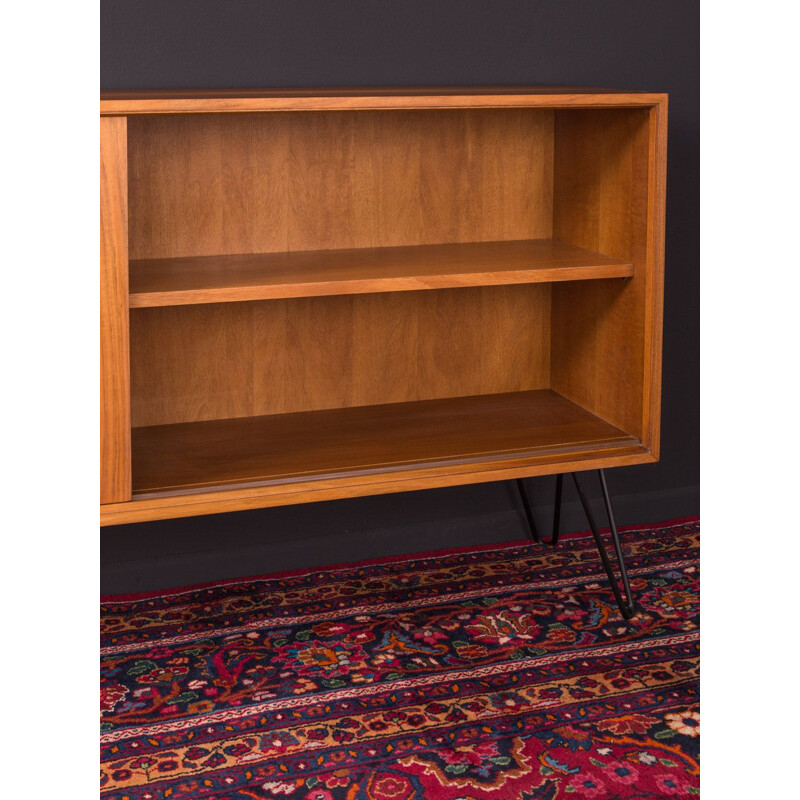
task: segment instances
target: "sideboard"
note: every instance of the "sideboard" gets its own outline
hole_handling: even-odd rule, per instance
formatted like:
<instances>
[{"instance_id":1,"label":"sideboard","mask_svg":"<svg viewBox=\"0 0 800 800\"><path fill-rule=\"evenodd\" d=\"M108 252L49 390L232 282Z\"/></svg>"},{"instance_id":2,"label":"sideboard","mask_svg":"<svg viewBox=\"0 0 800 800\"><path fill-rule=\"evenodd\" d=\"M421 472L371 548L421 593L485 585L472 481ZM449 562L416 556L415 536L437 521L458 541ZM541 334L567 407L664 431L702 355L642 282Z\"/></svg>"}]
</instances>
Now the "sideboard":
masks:
<instances>
[{"instance_id":1,"label":"sideboard","mask_svg":"<svg viewBox=\"0 0 800 800\"><path fill-rule=\"evenodd\" d=\"M665 94L556 87L104 92L101 96L101 523L108 525L647 463L659 459L659 439L667 109Z\"/></svg>"}]
</instances>

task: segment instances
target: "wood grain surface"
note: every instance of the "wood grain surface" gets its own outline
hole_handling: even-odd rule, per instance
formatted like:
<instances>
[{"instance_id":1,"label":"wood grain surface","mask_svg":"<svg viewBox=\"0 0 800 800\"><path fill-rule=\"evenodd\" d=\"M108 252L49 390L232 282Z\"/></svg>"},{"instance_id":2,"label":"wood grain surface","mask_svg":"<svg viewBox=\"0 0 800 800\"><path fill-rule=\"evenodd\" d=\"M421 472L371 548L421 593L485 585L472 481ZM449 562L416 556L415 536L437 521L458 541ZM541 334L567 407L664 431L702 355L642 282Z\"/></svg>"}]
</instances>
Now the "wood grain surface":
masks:
<instances>
[{"instance_id":1,"label":"wood grain surface","mask_svg":"<svg viewBox=\"0 0 800 800\"><path fill-rule=\"evenodd\" d=\"M100 194L101 206L100 223L100 457L100 503L126 501L131 495L130 406L128 305L127 166L126 119L110 117L100 120Z\"/></svg>"},{"instance_id":2,"label":"wood grain surface","mask_svg":"<svg viewBox=\"0 0 800 800\"><path fill-rule=\"evenodd\" d=\"M131 311L132 424L141 426L408 401L549 387L550 378L550 284L356 295L136 309Z\"/></svg>"},{"instance_id":3,"label":"wood grain surface","mask_svg":"<svg viewBox=\"0 0 800 800\"><path fill-rule=\"evenodd\" d=\"M654 115L651 109L624 110L594 110L559 112L556 117L554 235L579 246L599 250L611 256L634 262L634 277L628 282L598 281L553 285L552 324L552 388L651 446L658 423L659 407L649 401L653 393L650 387L660 373L660 346L653 337L653 327L661 325L656 314L662 295L663 254L653 233L663 227L663 216L654 200L664 191L652 145Z\"/></svg>"},{"instance_id":4,"label":"wood grain surface","mask_svg":"<svg viewBox=\"0 0 800 800\"><path fill-rule=\"evenodd\" d=\"M130 256L133 260L223 255L552 238L553 110L495 110L371 113L210 115L141 117L129 119L130 193Z\"/></svg>"},{"instance_id":5,"label":"wood grain surface","mask_svg":"<svg viewBox=\"0 0 800 800\"><path fill-rule=\"evenodd\" d=\"M514 284L630 277L633 273L633 264L554 240L534 240L282 253L143 260L130 262L131 282L130 304L132 308L298 297L419 290L473 286Z\"/></svg>"},{"instance_id":6,"label":"wood grain surface","mask_svg":"<svg viewBox=\"0 0 800 800\"><path fill-rule=\"evenodd\" d=\"M610 444L545 454L539 453L479 462L455 463L435 467L419 466L401 470L307 481L303 480L233 489L221 488L137 499L127 502L101 505L101 526L201 515L391 493L406 492L459 485L508 480L567 472L647 464L659 460L647 449L633 439L629 444Z\"/></svg>"},{"instance_id":7,"label":"wood grain surface","mask_svg":"<svg viewBox=\"0 0 800 800\"><path fill-rule=\"evenodd\" d=\"M101 93L100 114L164 114L303 111L419 109L537 107L563 108L576 107L621 107L654 105L664 98L662 94L576 87L540 86L502 86L498 87L422 87L311 89L154 90L108 91Z\"/></svg>"},{"instance_id":8,"label":"wood grain surface","mask_svg":"<svg viewBox=\"0 0 800 800\"><path fill-rule=\"evenodd\" d=\"M385 471L414 465L497 458L509 454L560 451L612 444L631 444L631 437L549 390L535 391L256 417L133 429L134 493L138 495L229 485Z\"/></svg>"}]
</instances>

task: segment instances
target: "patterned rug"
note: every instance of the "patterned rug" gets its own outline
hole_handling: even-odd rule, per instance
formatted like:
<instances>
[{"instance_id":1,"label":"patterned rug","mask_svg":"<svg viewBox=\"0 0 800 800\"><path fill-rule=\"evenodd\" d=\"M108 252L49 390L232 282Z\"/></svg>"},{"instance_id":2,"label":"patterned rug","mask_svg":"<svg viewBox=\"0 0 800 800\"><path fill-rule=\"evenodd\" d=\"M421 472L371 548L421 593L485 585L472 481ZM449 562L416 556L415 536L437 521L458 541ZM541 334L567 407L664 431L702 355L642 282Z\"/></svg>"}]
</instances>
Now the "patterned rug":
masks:
<instances>
[{"instance_id":1,"label":"patterned rug","mask_svg":"<svg viewBox=\"0 0 800 800\"><path fill-rule=\"evenodd\" d=\"M101 796L118 800L254 799L299 800L552 800L556 798L684 798L699 793L699 721L698 520L682 520L647 529L629 529L621 535L639 612L627 623L616 608L591 537L566 538L554 549L531 542L393 558L137 597L107 598L102 607L101 722Z\"/></svg>"}]
</instances>

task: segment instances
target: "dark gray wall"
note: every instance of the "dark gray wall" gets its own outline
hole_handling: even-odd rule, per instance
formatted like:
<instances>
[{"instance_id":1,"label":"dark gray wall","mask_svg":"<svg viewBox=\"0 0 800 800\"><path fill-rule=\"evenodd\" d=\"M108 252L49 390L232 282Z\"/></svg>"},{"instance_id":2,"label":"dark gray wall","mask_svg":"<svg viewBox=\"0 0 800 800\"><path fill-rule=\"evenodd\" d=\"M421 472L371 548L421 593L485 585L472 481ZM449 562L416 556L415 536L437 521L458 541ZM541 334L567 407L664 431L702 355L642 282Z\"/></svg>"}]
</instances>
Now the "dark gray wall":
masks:
<instances>
[{"instance_id":1,"label":"dark gray wall","mask_svg":"<svg viewBox=\"0 0 800 800\"><path fill-rule=\"evenodd\" d=\"M101 0L101 79L103 88L281 87L366 85L567 84L670 92L663 397L662 460L657 464L611 471L608 478L622 524L644 523L699 513L699 3L679 0L552 0L542 1L408 0L400 1L262 0ZM136 591L388 554L520 538L526 534L516 497L508 484L481 485L109 528L102 533L102 588L105 593ZM552 478L529 481L541 520L546 525L552 494ZM565 527L585 527L570 495Z\"/></svg>"}]
</instances>

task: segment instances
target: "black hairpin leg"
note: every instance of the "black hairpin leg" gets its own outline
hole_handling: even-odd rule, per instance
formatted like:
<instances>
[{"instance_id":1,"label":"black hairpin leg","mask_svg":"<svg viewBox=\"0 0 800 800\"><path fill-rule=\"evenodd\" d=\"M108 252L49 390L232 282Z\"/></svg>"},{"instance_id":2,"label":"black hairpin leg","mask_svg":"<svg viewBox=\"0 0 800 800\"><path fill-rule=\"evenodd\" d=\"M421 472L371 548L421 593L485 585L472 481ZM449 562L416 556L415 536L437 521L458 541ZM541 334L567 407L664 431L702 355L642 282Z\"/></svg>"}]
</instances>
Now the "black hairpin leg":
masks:
<instances>
[{"instance_id":1,"label":"black hairpin leg","mask_svg":"<svg viewBox=\"0 0 800 800\"><path fill-rule=\"evenodd\" d=\"M604 503L610 526L611 534L625 593L624 600L619 589L616 577L589 503L584 493L576 473L571 473L579 497L591 529L602 563L607 575L616 601L623 618L629 619L635 614L635 608L623 554L604 473L602 469L598 471ZM563 474L557 474L554 514L553 533L551 539L543 542L539 535L534 522L524 485L521 479L516 480L534 541L555 546L558 542L563 485Z\"/></svg>"},{"instance_id":2,"label":"black hairpin leg","mask_svg":"<svg viewBox=\"0 0 800 800\"><path fill-rule=\"evenodd\" d=\"M517 479L516 482L530 530L533 538L536 543L541 543L555 546L558 542L562 491L563 477L562 473L557 475L553 532L550 540L543 540L538 532L530 506L527 493L522 479Z\"/></svg>"},{"instance_id":3,"label":"black hairpin leg","mask_svg":"<svg viewBox=\"0 0 800 800\"><path fill-rule=\"evenodd\" d=\"M616 601L623 618L629 619L635 614L635 608L624 559L606 482L604 473L601 468L598 472L605 506L610 526L612 539L617 558L620 573L625 592L625 600L621 595L613 567L608 557L604 544L587 499L584 494L576 473L572 473L573 480L586 515L602 562L607 575Z\"/></svg>"},{"instance_id":4,"label":"black hairpin leg","mask_svg":"<svg viewBox=\"0 0 800 800\"><path fill-rule=\"evenodd\" d=\"M531 510L527 494L522 479L517 479L516 483L532 537L536 543L541 543L541 539Z\"/></svg>"},{"instance_id":5,"label":"black hairpin leg","mask_svg":"<svg viewBox=\"0 0 800 800\"><path fill-rule=\"evenodd\" d=\"M560 531L560 517L562 500L563 478L563 474L559 473L556 477L556 490L554 511L553 528L551 539L547 544L554 546L558 544L558 540Z\"/></svg>"}]
</instances>

